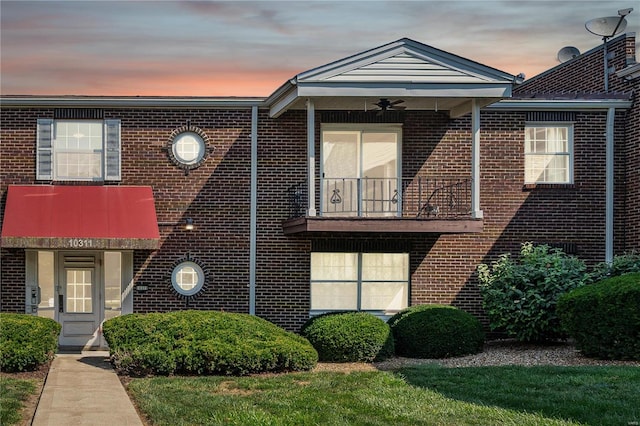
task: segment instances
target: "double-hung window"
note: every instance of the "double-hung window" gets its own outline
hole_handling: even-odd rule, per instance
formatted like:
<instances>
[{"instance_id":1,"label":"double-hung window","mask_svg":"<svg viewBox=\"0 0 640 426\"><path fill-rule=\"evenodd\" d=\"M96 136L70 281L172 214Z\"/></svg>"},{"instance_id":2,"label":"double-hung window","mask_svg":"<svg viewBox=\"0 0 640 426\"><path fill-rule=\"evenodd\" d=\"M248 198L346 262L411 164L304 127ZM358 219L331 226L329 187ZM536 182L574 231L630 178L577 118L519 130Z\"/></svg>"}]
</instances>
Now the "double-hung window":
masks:
<instances>
[{"instance_id":1,"label":"double-hung window","mask_svg":"<svg viewBox=\"0 0 640 426\"><path fill-rule=\"evenodd\" d=\"M525 128L525 184L541 183L562 184L572 183L573 176L572 164L573 124L550 124L542 123L540 124L528 124Z\"/></svg>"},{"instance_id":2,"label":"double-hung window","mask_svg":"<svg viewBox=\"0 0 640 426\"><path fill-rule=\"evenodd\" d=\"M37 180L91 181L120 180L120 120L62 120L40 119L38 123L37 140Z\"/></svg>"},{"instance_id":3,"label":"double-hung window","mask_svg":"<svg viewBox=\"0 0 640 426\"><path fill-rule=\"evenodd\" d=\"M311 311L336 311L345 310L393 312L401 310L408 306L409 278L409 253L364 253L342 252L311 252Z\"/></svg>"}]
</instances>

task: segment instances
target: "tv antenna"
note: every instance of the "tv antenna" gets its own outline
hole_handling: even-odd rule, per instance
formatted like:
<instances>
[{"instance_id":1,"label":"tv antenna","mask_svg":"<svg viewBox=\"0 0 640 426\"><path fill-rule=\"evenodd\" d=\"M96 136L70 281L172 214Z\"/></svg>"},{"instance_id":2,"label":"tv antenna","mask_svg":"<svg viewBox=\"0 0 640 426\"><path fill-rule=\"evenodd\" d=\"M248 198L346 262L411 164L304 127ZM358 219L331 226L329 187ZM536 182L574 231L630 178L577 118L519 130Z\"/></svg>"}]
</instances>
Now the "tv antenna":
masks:
<instances>
[{"instance_id":1,"label":"tv antenna","mask_svg":"<svg viewBox=\"0 0 640 426\"><path fill-rule=\"evenodd\" d=\"M565 47L564 47L558 52L557 57L558 61L562 63L566 62L580 55L580 51L575 47L571 46L567 46Z\"/></svg>"},{"instance_id":2,"label":"tv antenna","mask_svg":"<svg viewBox=\"0 0 640 426\"><path fill-rule=\"evenodd\" d=\"M633 11L633 8L624 9L618 10L618 16L597 18L590 20L585 23L585 28L591 33L602 37L604 48L604 80L605 92L608 92L608 76L611 71L608 65L609 56L607 50L607 43L609 39L622 32L626 28L627 24L625 17Z\"/></svg>"}]
</instances>

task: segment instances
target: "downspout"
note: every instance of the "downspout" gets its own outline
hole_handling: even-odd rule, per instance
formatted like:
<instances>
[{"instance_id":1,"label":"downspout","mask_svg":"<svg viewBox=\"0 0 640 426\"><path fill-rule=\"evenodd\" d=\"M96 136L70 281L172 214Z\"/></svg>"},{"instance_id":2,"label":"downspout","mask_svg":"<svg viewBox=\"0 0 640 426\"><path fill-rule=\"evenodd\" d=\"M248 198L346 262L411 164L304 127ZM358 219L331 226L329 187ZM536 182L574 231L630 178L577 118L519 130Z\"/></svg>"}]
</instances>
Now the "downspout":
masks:
<instances>
[{"instance_id":1,"label":"downspout","mask_svg":"<svg viewBox=\"0 0 640 426\"><path fill-rule=\"evenodd\" d=\"M614 236L614 150L614 135L615 107L608 108L606 126L606 189L605 198L606 202L605 213L605 262L612 263L614 255L614 246L613 242Z\"/></svg>"},{"instance_id":2,"label":"downspout","mask_svg":"<svg viewBox=\"0 0 640 426\"><path fill-rule=\"evenodd\" d=\"M257 145L258 139L258 106L252 106L251 131L251 166L250 189L250 256L249 287L249 315L255 315L256 307L256 264L257 242L257 195L258 149Z\"/></svg>"}]
</instances>

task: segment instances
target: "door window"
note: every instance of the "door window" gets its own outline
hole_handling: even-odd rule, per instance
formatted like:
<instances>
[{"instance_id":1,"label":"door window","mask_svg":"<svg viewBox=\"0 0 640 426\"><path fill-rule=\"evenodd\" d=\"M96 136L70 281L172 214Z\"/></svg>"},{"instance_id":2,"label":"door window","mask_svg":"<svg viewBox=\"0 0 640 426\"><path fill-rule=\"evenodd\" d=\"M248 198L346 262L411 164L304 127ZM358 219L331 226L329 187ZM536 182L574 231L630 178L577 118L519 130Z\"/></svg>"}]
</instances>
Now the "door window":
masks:
<instances>
[{"instance_id":1,"label":"door window","mask_svg":"<svg viewBox=\"0 0 640 426\"><path fill-rule=\"evenodd\" d=\"M89 269L66 269L66 313L93 313L93 308L92 285L93 283L93 270Z\"/></svg>"},{"instance_id":2,"label":"door window","mask_svg":"<svg viewBox=\"0 0 640 426\"><path fill-rule=\"evenodd\" d=\"M38 316L55 319L55 283L54 276L55 272L54 267L54 252L46 251L39 251L37 254L37 289L35 293L36 300L39 302L37 308Z\"/></svg>"}]
</instances>

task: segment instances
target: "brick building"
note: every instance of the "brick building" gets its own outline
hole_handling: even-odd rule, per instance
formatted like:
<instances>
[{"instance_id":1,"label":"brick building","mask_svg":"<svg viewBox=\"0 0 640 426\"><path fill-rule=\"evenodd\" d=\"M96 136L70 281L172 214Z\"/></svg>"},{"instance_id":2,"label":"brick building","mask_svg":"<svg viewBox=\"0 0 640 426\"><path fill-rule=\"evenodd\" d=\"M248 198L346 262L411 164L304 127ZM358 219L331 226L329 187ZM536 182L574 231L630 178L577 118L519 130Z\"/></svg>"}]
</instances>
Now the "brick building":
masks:
<instances>
[{"instance_id":1,"label":"brick building","mask_svg":"<svg viewBox=\"0 0 640 426\"><path fill-rule=\"evenodd\" d=\"M255 314L295 331L310 315L331 310L367 310L383 317L412 304L446 302L483 317L475 272L478 263L487 262L527 241L556 245L592 264L640 247L640 135L639 68L635 60L635 34L625 34L607 42L615 72L609 75L609 91L603 87L603 46L599 46L528 81L405 38L302 73L289 80L267 98L3 96L0 134L1 310L47 316L63 323L61 346L103 346L98 324L121 313L198 309L212 309Z\"/></svg>"}]
</instances>

